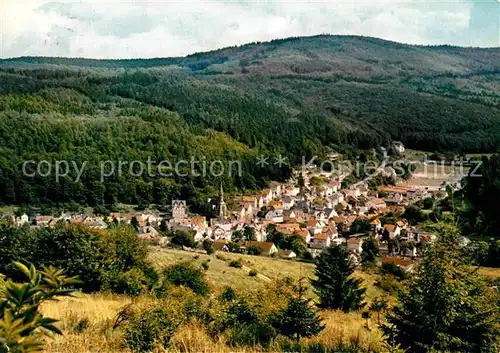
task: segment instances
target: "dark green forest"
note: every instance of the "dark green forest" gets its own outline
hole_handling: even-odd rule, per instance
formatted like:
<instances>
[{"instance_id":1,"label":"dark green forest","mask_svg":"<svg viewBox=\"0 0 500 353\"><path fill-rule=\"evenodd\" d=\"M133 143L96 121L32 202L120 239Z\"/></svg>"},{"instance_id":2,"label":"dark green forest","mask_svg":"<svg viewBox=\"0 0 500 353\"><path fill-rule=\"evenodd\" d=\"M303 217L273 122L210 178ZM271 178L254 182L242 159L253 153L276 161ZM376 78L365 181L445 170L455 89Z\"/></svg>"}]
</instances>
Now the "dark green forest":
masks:
<instances>
[{"instance_id":1,"label":"dark green forest","mask_svg":"<svg viewBox=\"0 0 500 353\"><path fill-rule=\"evenodd\" d=\"M498 208L500 204L500 154L496 154L489 157L483 157L478 168L472 168L465 180L465 187L463 191L463 216L468 222L465 229L471 233L482 234L482 235L499 237L500 233L500 221L498 215Z\"/></svg>"},{"instance_id":2,"label":"dark green forest","mask_svg":"<svg viewBox=\"0 0 500 353\"><path fill-rule=\"evenodd\" d=\"M239 193L264 187L269 180L282 180L290 176L290 167L257 167L256 156L286 156L291 165L300 163L301 157L324 156L332 151L351 152L389 144L393 140L402 140L407 147L429 151L492 152L500 146L500 119L499 100L500 54L497 49L472 49L448 47L419 47L360 37L317 36L251 44L178 58L127 60L102 60L51 58L17 58L0 61L0 202L4 204L66 204L111 205L121 202L145 206L151 203L167 206L173 198L184 198L191 204L193 211L207 213L207 198L216 195L220 182L228 192ZM205 160L242 161L242 176L201 177L192 175L171 177L116 175L100 180L100 164L104 161L188 160L193 156ZM75 182L75 171L57 182L53 177L23 176L22 167L25 160L68 161L87 164L81 179Z\"/></svg>"}]
</instances>

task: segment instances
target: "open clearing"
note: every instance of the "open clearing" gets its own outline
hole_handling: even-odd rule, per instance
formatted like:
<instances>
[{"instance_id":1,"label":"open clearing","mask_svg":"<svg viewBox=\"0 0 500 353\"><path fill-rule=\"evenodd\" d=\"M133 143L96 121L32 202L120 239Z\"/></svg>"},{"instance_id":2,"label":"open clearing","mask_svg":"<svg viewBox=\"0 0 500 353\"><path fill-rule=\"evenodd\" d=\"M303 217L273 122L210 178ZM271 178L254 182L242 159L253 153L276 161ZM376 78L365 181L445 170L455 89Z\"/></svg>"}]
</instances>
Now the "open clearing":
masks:
<instances>
[{"instance_id":1,"label":"open clearing","mask_svg":"<svg viewBox=\"0 0 500 353\"><path fill-rule=\"evenodd\" d=\"M470 167L458 165L450 166L452 165L436 164L431 163L429 164L417 164L415 170L412 174L412 178L404 184L407 185L413 185L426 188L430 190L437 190L443 187L443 183L449 182L453 183L462 179L462 177L468 173Z\"/></svg>"}]
</instances>

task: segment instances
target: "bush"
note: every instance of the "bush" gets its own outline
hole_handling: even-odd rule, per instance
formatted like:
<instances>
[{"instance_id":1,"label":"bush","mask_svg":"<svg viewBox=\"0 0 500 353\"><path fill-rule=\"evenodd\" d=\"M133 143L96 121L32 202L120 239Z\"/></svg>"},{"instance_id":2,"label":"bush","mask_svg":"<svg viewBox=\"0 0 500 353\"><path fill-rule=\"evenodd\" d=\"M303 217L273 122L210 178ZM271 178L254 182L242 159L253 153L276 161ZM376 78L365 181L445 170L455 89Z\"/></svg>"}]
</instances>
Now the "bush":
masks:
<instances>
[{"instance_id":1,"label":"bush","mask_svg":"<svg viewBox=\"0 0 500 353\"><path fill-rule=\"evenodd\" d=\"M104 257L111 262L111 267L124 272L136 267L140 268L144 268L147 263L148 249L146 244L142 240L138 238L134 230L130 227L118 227L106 231L101 237L102 246L105 252Z\"/></svg>"},{"instance_id":2,"label":"bush","mask_svg":"<svg viewBox=\"0 0 500 353\"><path fill-rule=\"evenodd\" d=\"M133 269L125 273L121 273L115 283L114 283L112 288L114 292L122 294L137 295L141 294L147 287L148 282L146 278L142 272L137 269Z\"/></svg>"},{"instance_id":3,"label":"bush","mask_svg":"<svg viewBox=\"0 0 500 353\"><path fill-rule=\"evenodd\" d=\"M195 243L194 238L194 234L185 232L183 231L175 231L172 236L171 240L171 244L181 246L192 247L190 248L194 247Z\"/></svg>"},{"instance_id":4,"label":"bush","mask_svg":"<svg viewBox=\"0 0 500 353\"><path fill-rule=\"evenodd\" d=\"M262 251L259 247L253 246L249 246L247 250L247 253L251 255L261 255Z\"/></svg>"},{"instance_id":5,"label":"bush","mask_svg":"<svg viewBox=\"0 0 500 353\"><path fill-rule=\"evenodd\" d=\"M242 266L241 260L240 259L238 260L233 260L229 262L229 266L232 267L237 268L241 268Z\"/></svg>"},{"instance_id":6,"label":"bush","mask_svg":"<svg viewBox=\"0 0 500 353\"><path fill-rule=\"evenodd\" d=\"M272 341L277 335L275 330L270 324L264 323L256 322L258 323L244 324L236 324L231 328L228 341L230 345L235 346L246 346L255 347L259 345L264 347L268 347Z\"/></svg>"},{"instance_id":7,"label":"bush","mask_svg":"<svg viewBox=\"0 0 500 353\"><path fill-rule=\"evenodd\" d=\"M306 251L303 255L303 258L304 260L310 262L308 261L313 261L313 257L310 251Z\"/></svg>"},{"instance_id":8,"label":"bush","mask_svg":"<svg viewBox=\"0 0 500 353\"><path fill-rule=\"evenodd\" d=\"M204 249L209 256L215 252L215 249L211 241L205 239L202 244Z\"/></svg>"},{"instance_id":9,"label":"bush","mask_svg":"<svg viewBox=\"0 0 500 353\"><path fill-rule=\"evenodd\" d=\"M72 326L72 331L77 334L80 334L87 330L87 329L90 325L90 320L86 317L81 319L80 319L75 323Z\"/></svg>"},{"instance_id":10,"label":"bush","mask_svg":"<svg viewBox=\"0 0 500 353\"><path fill-rule=\"evenodd\" d=\"M142 271L145 278L147 282L146 284L149 290L150 290L158 283L159 279L159 274L157 270L152 266L146 266Z\"/></svg>"},{"instance_id":11,"label":"bush","mask_svg":"<svg viewBox=\"0 0 500 353\"><path fill-rule=\"evenodd\" d=\"M389 276L385 276L380 279L379 281L375 282L375 286L391 294L396 294L400 288L400 285L394 276L390 275Z\"/></svg>"},{"instance_id":12,"label":"bush","mask_svg":"<svg viewBox=\"0 0 500 353\"><path fill-rule=\"evenodd\" d=\"M206 295L208 292L208 285L204 278L203 272L199 269L194 268L191 264L187 263L183 263L179 264L176 264L169 267L163 273L165 281L173 285L178 286L184 286L191 289L197 294L202 295Z\"/></svg>"},{"instance_id":13,"label":"bush","mask_svg":"<svg viewBox=\"0 0 500 353\"><path fill-rule=\"evenodd\" d=\"M219 301L224 302L229 302L237 298L237 294L236 293L232 287L226 286L222 292L219 296Z\"/></svg>"},{"instance_id":14,"label":"bush","mask_svg":"<svg viewBox=\"0 0 500 353\"><path fill-rule=\"evenodd\" d=\"M249 276L251 277L255 277L258 273L255 269L251 269L249 272Z\"/></svg>"},{"instance_id":15,"label":"bush","mask_svg":"<svg viewBox=\"0 0 500 353\"><path fill-rule=\"evenodd\" d=\"M37 229L33 243L25 245L32 249L32 253L24 260L31 262L36 266L48 265L65 269L66 273L71 276L79 276L84 282L82 285L84 291L95 291L101 288L103 275L107 272L107 257L102 257L102 247L100 235L97 231L87 227L70 225L60 223L53 227L48 227Z\"/></svg>"},{"instance_id":16,"label":"bush","mask_svg":"<svg viewBox=\"0 0 500 353\"><path fill-rule=\"evenodd\" d=\"M133 315L130 319L125 328L125 333L124 338L126 346L134 352L150 352L155 348L155 344L158 344L162 347L167 347L172 336L175 332L176 326L171 319L170 315L166 308L158 306L149 310Z\"/></svg>"},{"instance_id":17,"label":"bush","mask_svg":"<svg viewBox=\"0 0 500 353\"><path fill-rule=\"evenodd\" d=\"M388 263L383 263L381 267L381 273L384 274L390 274L401 280L407 279L408 275L408 274L396 264L391 262L386 262Z\"/></svg>"},{"instance_id":18,"label":"bush","mask_svg":"<svg viewBox=\"0 0 500 353\"><path fill-rule=\"evenodd\" d=\"M233 301L226 311L228 327L237 323L241 323L250 324L258 322L258 318L256 314L249 305L247 301L241 298Z\"/></svg>"},{"instance_id":19,"label":"bush","mask_svg":"<svg viewBox=\"0 0 500 353\"><path fill-rule=\"evenodd\" d=\"M31 230L27 227L17 227L4 223L0 223L0 232L2 236L0 240L0 248L4 250L0 255L0 266L5 274L14 280L21 280L19 271L13 268L10 262L22 260L32 263L37 267L43 265L66 269L66 273L71 276L77 276L82 279L81 288L87 292L97 291L103 289L112 289L121 278L122 274L135 268L141 270L147 268L147 245L139 240L131 227L119 227L103 231L95 230L83 225L72 225L60 222L55 226Z\"/></svg>"}]
</instances>

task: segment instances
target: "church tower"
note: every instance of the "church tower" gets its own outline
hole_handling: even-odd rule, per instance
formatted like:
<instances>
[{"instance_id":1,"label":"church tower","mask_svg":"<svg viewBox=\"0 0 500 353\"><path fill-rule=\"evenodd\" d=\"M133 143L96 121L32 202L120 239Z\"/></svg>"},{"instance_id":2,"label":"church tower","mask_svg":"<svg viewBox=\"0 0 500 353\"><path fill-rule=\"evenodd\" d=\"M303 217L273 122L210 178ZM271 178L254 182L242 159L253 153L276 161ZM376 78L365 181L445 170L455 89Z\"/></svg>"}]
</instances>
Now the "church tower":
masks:
<instances>
[{"instance_id":1,"label":"church tower","mask_svg":"<svg viewBox=\"0 0 500 353\"><path fill-rule=\"evenodd\" d=\"M224 200L223 194L223 190L222 183L220 185L220 190L218 202L218 218L221 219L225 219L227 216L227 208L226 204Z\"/></svg>"}]
</instances>

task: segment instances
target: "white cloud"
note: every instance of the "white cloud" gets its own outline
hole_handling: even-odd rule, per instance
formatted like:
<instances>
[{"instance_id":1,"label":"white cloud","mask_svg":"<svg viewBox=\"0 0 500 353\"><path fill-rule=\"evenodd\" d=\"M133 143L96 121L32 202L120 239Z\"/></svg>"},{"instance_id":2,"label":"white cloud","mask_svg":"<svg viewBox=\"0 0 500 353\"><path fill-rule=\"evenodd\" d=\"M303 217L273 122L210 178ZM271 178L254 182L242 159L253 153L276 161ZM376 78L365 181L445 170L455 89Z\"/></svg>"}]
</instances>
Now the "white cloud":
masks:
<instances>
[{"instance_id":1,"label":"white cloud","mask_svg":"<svg viewBox=\"0 0 500 353\"><path fill-rule=\"evenodd\" d=\"M178 56L222 47L291 36L313 35L321 33L366 35L413 44L443 44L489 46L500 46L499 39L500 6L496 0L438 2L429 0L396 1L376 0L361 2L336 1L228 0L142 1L112 0L103 1L91 0L78 1L62 0L0 0L1 41L0 46L0 58L27 55L73 56L103 58Z\"/></svg>"}]
</instances>

